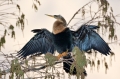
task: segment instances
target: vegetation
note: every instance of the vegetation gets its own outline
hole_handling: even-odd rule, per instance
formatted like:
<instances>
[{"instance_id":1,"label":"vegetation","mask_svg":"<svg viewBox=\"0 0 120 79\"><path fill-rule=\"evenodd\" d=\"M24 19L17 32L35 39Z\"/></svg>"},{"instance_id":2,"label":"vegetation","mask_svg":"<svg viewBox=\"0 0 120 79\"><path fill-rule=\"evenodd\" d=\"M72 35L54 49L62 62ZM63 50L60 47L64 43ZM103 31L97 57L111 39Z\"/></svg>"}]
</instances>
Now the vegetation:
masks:
<instances>
[{"instance_id":1,"label":"vegetation","mask_svg":"<svg viewBox=\"0 0 120 79\"><path fill-rule=\"evenodd\" d=\"M34 57L30 57L24 60L19 59L11 53L12 54L3 54L5 53L1 51L1 55L6 59L2 61L0 61L1 65L0 72L0 78L7 78L8 75L9 77L9 79L16 79L14 78L21 79L35 79L40 78L49 79L53 79L58 78L63 79L65 74L64 74L63 70L62 72L60 72L62 67L61 61L62 62L65 60L61 59L58 61L55 57L55 56L48 53L44 56L44 55ZM98 33L100 33L100 31L103 35L107 29L108 31L108 39L112 41L112 43L114 43L113 41L117 41L118 38L116 33L115 32L116 29L120 24L119 22L117 22L118 15L114 15L113 12L114 12L112 8L107 0L92 0L86 4L77 11L75 13L68 23L71 27L72 29L74 26L78 26L81 24L79 23L86 24L93 24L97 25L101 27L102 28L98 30ZM23 32L25 25L25 15L21 10L19 4L16 4L15 1L11 0L3 0L1 1L0 2L0 6L2 7L7 6L7 8L1 8L0 13L0 25L2 29L1 31L0 42L0 47L4 47L4 43L5 44L7 39L4 38L8 35L15 39L16 32L14 29L15 27L19 27ZM77 78L85 79L84 78L84 76L80 73L88 66L86 65L90 64L91 68L96 67L97 67L99 71L99 65L102 63L104 63L104 67L105 67L107 71L108 67L108 64L105 58L101 59L97 59L96 57L97 53L96 52L98 51L89 51L91 58L82 51L80 51L76 46L73 51L73 58L75 59L75 63L74 61L72 67L71 65L71 71L74 69L72 69L75 65L77 67L79 74L77 74ZM38 6L36 5L40 5L40 1L38 0L33 0L33 4L32 6L36 12L37 9L38 11ZM11 23L10 21L11 19L15 19L16 23L16 25ZM70 25L71 21L76 20L77 17L77 22L72 25ZM26 74L31 72L33 72L34 76L32 77ZM95 5L99 7L96 7L96 11L93 11L94 4ZM111 54L111 60L113 55L114 57L114 53ZM17 8L18 9L14 8L11 7L16 6ZM9 12L6 10L9 10L13 12Z\"/></svg>"},{"instance_id":2,"label":"vegetation","mask_svg":"<svg viewBox=\"0 0 120 79\"><path fill-rule=\"evenodd\" d=\"M13 29L16 27L20 28L22 32L24 30L25 24L25 15L21 10L20 5L16 3L16 0L15 1L13 0L1 0L0 3L0 19L1 17L0 21L0 25L2 29L0 33L1 33L0 38L0 48L5 46L3 45L6 43L6 39L5 38L7 35L12 36L10 37L15 39L15 32L17 32ZM38 9L38 5L40 5L40 1L38 0L34 0L32 6L35 11L39 10ZM12 24L10 20L15 20L16 22L16 24Z\"/></svg>"}]
</instances>

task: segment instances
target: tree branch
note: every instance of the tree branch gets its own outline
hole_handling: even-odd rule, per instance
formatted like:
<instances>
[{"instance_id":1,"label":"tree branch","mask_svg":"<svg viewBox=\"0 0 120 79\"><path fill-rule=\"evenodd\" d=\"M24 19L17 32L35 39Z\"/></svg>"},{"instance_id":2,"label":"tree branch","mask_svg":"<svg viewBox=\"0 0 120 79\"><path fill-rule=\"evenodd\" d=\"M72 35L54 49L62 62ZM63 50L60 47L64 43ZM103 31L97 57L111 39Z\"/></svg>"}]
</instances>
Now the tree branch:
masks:
<instances>
[{"instance_id":1,"label":"tree branch","mask_svg":"<svg viewBox=\"0 0 120 79\"><path fill-rule=\"evenodd\" d=\"M79 11L87 5L93 2L95 0L93 0L89 2L82 7L76 12L75 13L71 19L69 21L67 25L68 27L69 24L79 12Z\"/></svg>"}]
</instances>

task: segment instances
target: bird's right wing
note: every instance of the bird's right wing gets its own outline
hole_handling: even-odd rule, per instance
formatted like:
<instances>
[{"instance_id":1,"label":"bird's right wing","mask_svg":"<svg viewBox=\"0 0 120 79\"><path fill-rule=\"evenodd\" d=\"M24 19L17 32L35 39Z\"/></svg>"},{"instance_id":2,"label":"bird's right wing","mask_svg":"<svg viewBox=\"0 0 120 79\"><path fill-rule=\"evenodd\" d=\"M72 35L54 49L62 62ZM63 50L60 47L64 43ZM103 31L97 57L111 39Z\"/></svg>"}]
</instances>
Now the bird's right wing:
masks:
<instances>
[{"instance_id":1,"label":"bird's right wing","mask_svg":"<svg viewBox=\"0 0 120 79\"><path fill-rule=\"evenodd\" d=\"M31 31L35 33L36 33L33 38L31 38L29 42L19 51L18 52L18 56L22 58L25 58L30 55L43 54L48 53L46 52L54 53L54 45L53 38L53 34L51 33L46 29L35 29Z\"/></svg>"},{"instance_id":2,"label":"bird's right wing","mask_svg":"<svg viewBox=\"0 0 120 79\"><path fill-rule=\"evenodd\" d=\"M101 38L99 34L94 31L94 29L100 28L98 26L92 25L83 25L76 31L72 31L73 39L73 43L74 41L73 46L73 47L76 46L78 46L81 50L86 51L93 49L96 50L105 55L109 54L111 50L107 43Z\"/></svg>"}]
</instances>

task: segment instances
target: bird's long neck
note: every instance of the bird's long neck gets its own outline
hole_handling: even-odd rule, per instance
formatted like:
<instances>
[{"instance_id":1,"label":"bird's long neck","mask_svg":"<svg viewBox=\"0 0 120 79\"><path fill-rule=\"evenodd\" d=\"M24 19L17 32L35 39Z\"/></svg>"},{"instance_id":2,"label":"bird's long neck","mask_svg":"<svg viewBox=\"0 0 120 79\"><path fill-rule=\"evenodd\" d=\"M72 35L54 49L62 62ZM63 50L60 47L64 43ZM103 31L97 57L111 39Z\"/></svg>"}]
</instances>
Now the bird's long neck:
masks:
<instances>
[{"instance_id":1,"label":"bird's long neck","mask_svg":"<svg viewBox=\"0 0 120 79\"><path fill-rule=\"evenodd\" d=\"M67 26L67 23L65 19L63 18L61 18L62 21L64 26Z\"/></svg>"},{"instance_id":2,"label":"bird's long neck","mask_svg":"<svg viewBox=\"0 0 120 79\"><path fill-rule=\"evenodd\" d=\"M67 27L63 25L65 24L61 21L58 20L54 22L53 27L53 34L57 34L65 30L66 28Z\"/></svg>"}]
</instances>

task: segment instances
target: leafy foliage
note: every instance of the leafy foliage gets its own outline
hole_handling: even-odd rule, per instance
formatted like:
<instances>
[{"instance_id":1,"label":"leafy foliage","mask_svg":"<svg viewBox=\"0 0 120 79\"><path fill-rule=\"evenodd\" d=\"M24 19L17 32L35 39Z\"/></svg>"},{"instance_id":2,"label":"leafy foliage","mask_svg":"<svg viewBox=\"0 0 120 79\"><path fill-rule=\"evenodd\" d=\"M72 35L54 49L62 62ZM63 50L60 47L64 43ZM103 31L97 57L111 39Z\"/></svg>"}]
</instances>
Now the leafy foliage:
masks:
<instances>
[{"instance_id":1,"label":"leafy foliage","mask_svg":"<svg viewBox=\"0 0 120 79\"><path fill-rule=\"evenodd\" d=\"M95 24L101 27L102 27L102 31L104 35L104 30L109 30L109 33L108 38L112 40L117 40L117 36L115 33L115 28L116 24L119 24L116 19L116 16L112 13L114 12L112 8L107 0L92 0L85 5L76 12L70 21L73 19L75 19L76 15L80 13L82 17L83 18L80 18L78 22L72 26L70 27L77 26L77 24L81 23L81 21L86 22L82 24ZM39 63L35 60L37 60L35 57L32 61L32 64L30 60L25 60L25 62L22 61L24 60L20 60L22 63L18 62L18 58L17 60L16 57L11 54L9 56L4 54L2 55L6 58L5 61L6 61L8 59L7 65L10 61L10 73L9 79L13 79L15 76L17 79L24 78L25 71L26 72L32 71L38 73L38 75L40 78L49 79L59 78L63 79L65 77L60 77L65 75L57 69L62 67L61 65L57 67L53 67L56 68L50 72L49 71L46 67L50 66L50 67L57 66L55 65L54 65L57 60L57 58L51 54L49 53L48 52L45 56L45 60L41 55L41 59L38 59ZM21 11L21 9L19 5L18 4L14 4L14 1L10 0L4 1L9 2L5 4L8 5L8 3L16 6L19 12L19 15L13 12L4 14L0 14L0 16L1 18L6 17L8 17L3 20L0 20L0 25L3 26L4 30L3 29L3 34L0 38L0 47L4 47L5 42L6 44L6 38L5 40L6 35L10 35L11 37L15 39L15 32L17 31L13 30L17 27L15 26L20 27L22 31L24 30L25 22L25 16ZM71 71L73 71L73 68L76 67L77 69L77 78L79 78L84 79L84 75L82 73L87 65L87 61L86 56L83 51L80 51L79 48L76 47L73 49L75 62L73 62L71 67ZM109 67L107 61L104 59L105 60L95 59L90 58L89 61L90 59L89 65L90 63L91 68L96 67L97 67L98 70L101 63L103 63L106 70L106 73ZM33 6L32 6L35 10L36 11L38 10L38 6L36 5L40 5L40 4L39 0L33 0ZM8 19L12 19L10 18L9 18L8 14L12 16L10 17L15 17L16 21L16 26L8 21ZM98 5L97 11L91 11L93 10L92 8L93 6L91 5L95 3L97 5ZM0 78L3 74L4 75L8 73L2 73L6 70L2 71L0 68ZM4 61L2 62L1 66L5 67L6 65L7 67L6 63L3 63ZM9 59L9 57L10 57L14 60L11 61ZM42 61L46 60L46 63L42 63ZM114 54L113 52L111 56L114 56ZM26 65L24 66L23 64L24 64ZM45 70L44 70L45 68L47 69ZM1 7L1 3L0 5ZM46 64L47 62L47 66ZM90 18L87 18L88 17ZM8 22L5 22L6 21ZM91 56L92 58L92 55ZM26 66L28 67L25 67Z\"/></svg>"},{"instance_id":2,"label":"leafy foliage","mask_svg":"<svg viewBox=\"0 0 120 79\"><path fill-rule=\"evenodd\" d=\"M78 48L79 47L74 47L72 52L74 56L74 60L75 60L72 64L70 69L72 73L75 66L76 67L77 73L76 77L77 75L77 79L79 79L80 76L81 78L82 79L86 78L85 77L83 73L85 70L86 69L84 69L87 64L87 62L86 58L85 53Z\"/></svg>"},{"instance_id":3,"label":"leafy foliage","mask_svg":"<svg viewBox=\"0 0 120 79\"><path fill-rule=\"evenodd\" d=\"M19 16L16 23L16 27L17 26L21 27L22 32L24 29L24 23L25 15L22 13L20 17Z\"/></svg>"},{"instance_id":4,"label":"leafy foliage","mask_svg":"<svg viewBox=\"0 0 120 79\"><path fill-rule=\"evenodd\" d=\"M24 15L20 10L20 6L13 1L11 0L3 0L5 1L0 1L1 10L0 11L0 19L1 17L0 21L0 25L3 30L3 32L0 37L1 38L0 43L0 48L3 47L6 42L5 43L6 38L5 40L6 35L11 35L12 38L15 38L15 32L14 28L15 28L14 24L11 23L10 20L14 19L12 20L16 19L17 21L15 22L22 25L20 25L20 26L23 31L24 27L23 29L24 25L24 22L25 16L22 15ZM14 11L14 9L16 9L16 11L19 10L19 13ZM11 8L15 6L18 8L13 8ZM18 20L17 19L18 17L20 19ZM17 24L16 26L18 26ZM18 22L19 20L19 23Z\"/></svg>"},{"instance_id":5,"label":"leafy foliage","mask_svg":"<svg viewBox=\"0 0 120 79\"><path fill-rule=\"evenodd\" d=\"M51 66L52 66L56 63L54 62L58 60L56 56L53 56L53 54L49 53L48 52L45 56L46 62L47 63Z\"/></svg>"},{"instance_id":6,"label":"leafy foliage","mask_svg":"<svg viewBox=\"0 0 120 79\"><path fill-rule=\"evenodd\" d=\"M0 2L0 8L1 6L0 10L1 8L0 13L0 19L1 17L0 21L0 25L3 29L3 32L1 36L0 37L2 39L6 37L6 35L10 35L12 39L13 37L15 40L15 34L16 30L15 32L14 28L19 27L20 27L23 32L25 25L25 15L26 14L22 13L21 8L19 4L15 4L17 3L13 0L3 0L1 1ZM36 12L38 10L38 6L40 6L40 1L38 0L33 0L33 7L35 10ZM4 46L5 42L4 41L0 41L0 48ZM16 25L11 23L10 20L14 20L15 18L16 22ZM6 8L3 8L4 7ZM13 8L14 7L16 8Z\"/></svg>"},{"instance_id":7,"label":"leafy foliage","mask_svg":"<svg viewBox=\"0 0 120 79\"><path fill-rule=\"evenodd\" d=\"M18 63L18 59L14 59L13 61L12 59L11 66L9 79L14 79L15 75L17 79L24 79L24 74L23 69L22 71L19 61Z\"/></svg>"},{"instance_id":8,"label":"leafy foliage","mask_svg":"<svg viewBox=\"0 0 120 79\"><path fill-rule=\"evenodd\" d=\"M76 20L77 17L78 21L73 25L71 25L71 29L72 28L75 26L79 26L82 24L80 23L85 24L91 25L90 24L94 25L93 24L97 25L102 28L102 34L105 34L107 30L109 31L108 34L109 32L108 38L111 40L117 40L117 35L115 33L115 27L118 25L120 25L119 21L118 23L116 19L117 15L114 15L113 11L114 12L112 8L107 0L93 0L91 1L86 4L75 13L73 17L72 17L68 23L68 26L72 20ZM99 7L95 7L97 8L93 11L93 9L95 5ZM80 14L81 16L78 15ZM81 17L83 18L80 18Z\"/></svg>"},{"instance_id":9,"label":"leafy foliage","mask_svg":"<svg viewBox=\"0 0 120 79\"><path fill-rule=\"evenodd\" d=\"M32 0L34 1L32 7L36 12L38 10L38 6L40 6L41 5L39 0Z\"/></svg>"}]
</instances>

